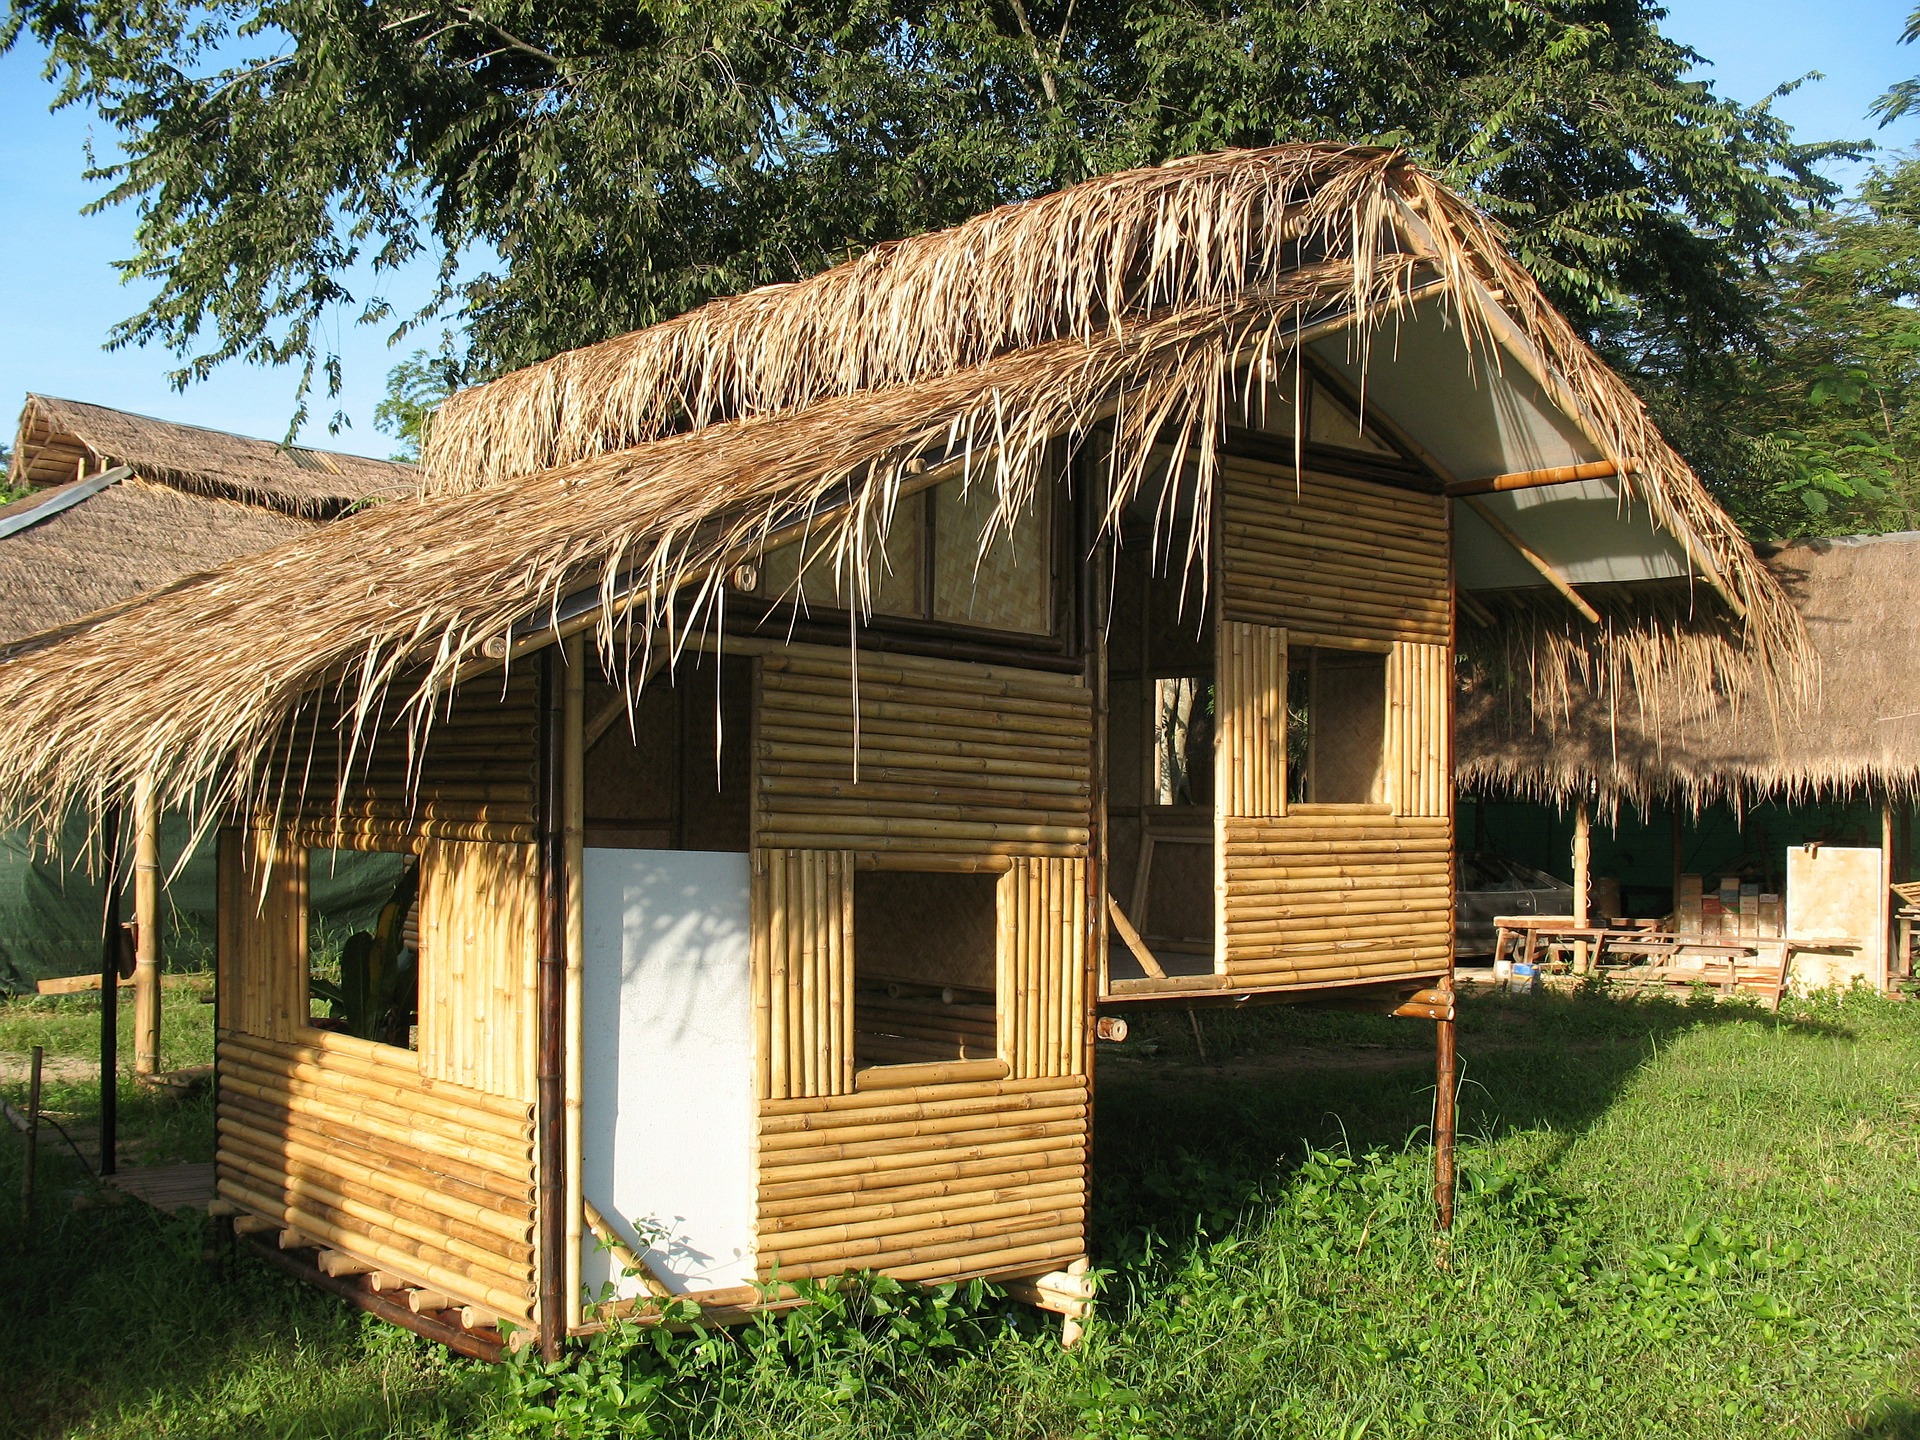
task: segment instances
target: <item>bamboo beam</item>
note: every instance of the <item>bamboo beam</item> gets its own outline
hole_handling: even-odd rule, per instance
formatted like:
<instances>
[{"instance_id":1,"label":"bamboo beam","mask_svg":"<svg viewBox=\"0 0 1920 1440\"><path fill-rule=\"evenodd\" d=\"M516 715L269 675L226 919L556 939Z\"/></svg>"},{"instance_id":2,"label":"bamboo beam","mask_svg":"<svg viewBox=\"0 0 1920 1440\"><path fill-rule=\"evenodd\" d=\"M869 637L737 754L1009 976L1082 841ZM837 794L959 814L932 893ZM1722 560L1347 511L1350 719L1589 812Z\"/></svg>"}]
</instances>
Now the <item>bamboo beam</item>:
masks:
<instances>
[{"instance_id":1,"label":"bamboo beam","mask_svg":"<svg viewBox=\"0 0 1920 1440\"><path fill-rule=\"evenodd\" d=\"M1458 481L1447 485L1445 492L1448 497L1457 498L1597 479L1614 478L1620 472L1612 460L1599 460L1499 474L1481 479Z\"/></svg>"},{"instance_id":2,"label":"bamboo beam","mask_svg":"<svg viewBox=\"0 0 1920 1440\"><path fill-rule=\"evenodd\" d=\"M587 1226L624 1272L637 1276L650 1293L659 1298L670 1298L673 1293L651 1261L635 1251L621 1238L591 1201L582 1199L583 1217Z\"/></svg>"},{"instance_id":3,"label":"bamboo beam","mask_svg":"<svg viewBox=\"0 0 1920 1440\"><path fill-rule=\"evenodd\" d=\"M1150 978L1166 979L1166 973L1109 891L1107 897L1108 917L1115 930Z\"/></svg>"},{"instance_id":4,"label":"bamboo beam","mask_svg":"<svg viewBox=\"0 0 1920 1440\"><path fill-rule=\"evenodd\" d=\"M1586 600L1582 598L1556 567L1542 556L1503 520L1479 500L1467 496L1463 501L1481 520L1535 569L1590 623L1600 624L1600 616Z\"/></svg>"}]
</instances>

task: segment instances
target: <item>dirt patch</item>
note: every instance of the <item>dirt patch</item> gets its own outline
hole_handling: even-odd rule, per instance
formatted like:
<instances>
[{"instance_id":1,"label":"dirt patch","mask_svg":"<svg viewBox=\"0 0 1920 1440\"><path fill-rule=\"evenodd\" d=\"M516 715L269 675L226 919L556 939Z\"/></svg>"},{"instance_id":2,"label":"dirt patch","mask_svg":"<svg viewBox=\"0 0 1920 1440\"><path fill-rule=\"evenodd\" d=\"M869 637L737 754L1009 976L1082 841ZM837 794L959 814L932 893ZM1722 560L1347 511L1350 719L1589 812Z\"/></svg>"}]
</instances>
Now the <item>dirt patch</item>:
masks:
<instances>
[{"instance_id":1,"label":"dirt patch","mask_svg":"<svg viewBox=\"0 0 1920 1440\"><path fill-rule=\"evenodd\" d=\"M48 1054L44 1057L42 1069L43 1083L81 1083L99 1080L99 1059ZM30 1080L31 1052L0 1051L0 1085L25 1085Z\"/></svg>"}]
</instances>

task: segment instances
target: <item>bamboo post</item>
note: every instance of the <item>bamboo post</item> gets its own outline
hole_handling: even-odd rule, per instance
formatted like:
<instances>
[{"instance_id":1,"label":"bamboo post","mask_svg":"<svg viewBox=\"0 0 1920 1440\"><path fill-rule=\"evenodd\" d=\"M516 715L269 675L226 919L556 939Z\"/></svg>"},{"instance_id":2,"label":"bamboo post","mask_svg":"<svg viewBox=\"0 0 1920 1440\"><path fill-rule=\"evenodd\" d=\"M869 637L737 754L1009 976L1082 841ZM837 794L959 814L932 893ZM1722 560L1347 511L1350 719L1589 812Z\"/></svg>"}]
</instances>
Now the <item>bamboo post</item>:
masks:
<instances>
[{"instance_id":1,"label":"bamboo post","mask_svg":"<svg viewBox=\"0 0 1920 1440\"><path fill-rule=\"evenodd\" d=\"M26 1147L23 1161L22 1194L23 1217L30 1223L32 1217L35 1185L37 1176L37 1156L39 1121L41 1107L44 1048L36 1044L31 1051L28 1099L26 1119Z\"/></svg>"},{"instance_id":2,"label":"bamboo post","mask_svg":"<svg viewBox=\"0 0 1920 1440\"><path fill-rule=\"evenodd\" d=\"M1575 808L1572 848L1574 922L1579 928L1589 925L1591 883L1591 857L1590 806L1584 794ZM1576 942L1574 965L1576 973L1586 974L1590 964L1589 948L1584 940Z\"/></svg>"},{"instance_id":3,"label":"bamboo post","mask_svg":"<svg viewBox=\"0 0 1920 1440\"><path fill-rule=\"evenodd\" d=\"M1456 1064L1456 1037L1450 978L1447 983L1449 1002L1444 1017L1436 1022L1436 1090L1434 1127L1435 1149L1435 1195L1437 1226L1442 1234L1450 1232L1453 1221L1455 1192Z\"/></svg>"},{"instance_id":4,"label":"bamboo post","mask_svg":"<svg viewBox=\"0 0 1920 1440\"><path fill-rule=\"evenodd\" d=\"M551 645L540 653L540 889L536 1005L538 1042L536 1076L537 1253L537 1336L543 1357L550 1362L561 1358L567 1307L565 1140L565 958L567 943L564 814L565 707L560 648Z\"/></svg>"},{"instance_id":5,"label":"bamboo post","mask_svg":"<svg viewBox=\"0 0 1920 1440\"><path fill-rule=\"evenodd\" d=\"M1671 799L1670 820L1671 897L1671 905L1677 930L1682 876L1684 868L1684 818L1677 789Z\"/></svg>"},{"instance_id":6,"label":"bamboo post","mask_svg":"<svg viewBox=\"0 0 1920 1440\"><path fill-rule=\"evenodd\" d=\"M585 645L583 636L574 636L565 643L566 672L563 708L563 824L566 894L565 1008L566 1012L565 1085L566 1297L567 1326L570 1330L582 1322L581 1276L584 1212L582 1169L584 1082L582 1052L584 936L584 865Z\"/></svg>"},{"instance_id":7,"label":"bamboo post","mask_svg":"<svg viewBox=\"0 0 1920 1440\"><path fill-rule=\"evenodd\" d=\"M134 1015L135 1027L134 1074L149 1077L161 1073L161 1026L162 1022L160 881L158 847L158 803L151 777L144 774L136 784L134 804L135 842L134 877L134 905L136 950L134 980Z\"/></svg>"},{"instance_id":8,"label":"bamboo post","mask_svg":"<svg viewBox=\"0 0 1920 1440\"><path fill-rule=\"evenodd\" d=\"M102 916L100 1074L100 1144L99 1175L104 1177L116 1174L117 1108L118 984L122 937L121 908L119 890L119 807L109 805L102 816L103 912Z\"/></svg>"},{"instance_id":9,"label":"bamboo post","mask_svg":"<svg viewBox=\"0 0 1920 1440\"><path fill-rule=\"evenodd\" d=\"M1888 990L1892 974L1893 922L1892 888L1895 878L1893 865L1895 832L1893 807L1890 798L1883 792L1880 809L1881 819L1881 882L1879 892L1879 923L1881 959L1878 982L1882 994Z\"/></svg>"}]
</instances>

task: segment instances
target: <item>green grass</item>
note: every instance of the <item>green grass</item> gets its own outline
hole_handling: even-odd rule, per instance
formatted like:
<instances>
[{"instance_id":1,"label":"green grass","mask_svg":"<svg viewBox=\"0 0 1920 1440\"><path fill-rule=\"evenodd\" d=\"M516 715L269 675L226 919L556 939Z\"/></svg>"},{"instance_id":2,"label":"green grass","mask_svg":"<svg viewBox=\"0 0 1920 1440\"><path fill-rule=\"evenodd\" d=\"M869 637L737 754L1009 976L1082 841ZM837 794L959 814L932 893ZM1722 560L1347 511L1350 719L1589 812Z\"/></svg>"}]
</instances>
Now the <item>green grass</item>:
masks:
<instances>
[{"instance_id":1,"label":"green grass","mask_svg":"<svg viewBox=\"0 0 1920 1440\"><path fill-rule=\"evenodd\" d=\"M1746 1007L1636 1002L1580 995L1465 1002L1460 1222L1444 1245L1430 1231L1431 1026L1370 1016L1286 1011L1202 1012L1205 1064L1184 1012L1144 1018L1125 1047L1103 1047L1097 1114L1095 1249L1107 1276L1100 1315L1079 1349L1062 1351L1054 1324L992 1301L831 1294L821 1309L726 1340L685 1338L659 1349L602 1344L567 1376L475 1366L374 1322L211 1244L200 1223L156 1218L139 1207L73 1209L52 1194L29 1231L10 1202L0 1209L0 1334L9 1382L0 1433L106 1436L510 1435L560 1432L591 1435L1180 1437L1807 1436L1852 1440L1920 1434L1920 1007L1859 998L1809 1005L1779 1020ZM30 1032L85 1054L98 1011L79 1000L0 1009L0 1050ZM173 1146L206 1112L150 1100L128 1125ZM0 1148L0 1195L16 1194L18 1143Z\"/></svg>"}]
</instances>

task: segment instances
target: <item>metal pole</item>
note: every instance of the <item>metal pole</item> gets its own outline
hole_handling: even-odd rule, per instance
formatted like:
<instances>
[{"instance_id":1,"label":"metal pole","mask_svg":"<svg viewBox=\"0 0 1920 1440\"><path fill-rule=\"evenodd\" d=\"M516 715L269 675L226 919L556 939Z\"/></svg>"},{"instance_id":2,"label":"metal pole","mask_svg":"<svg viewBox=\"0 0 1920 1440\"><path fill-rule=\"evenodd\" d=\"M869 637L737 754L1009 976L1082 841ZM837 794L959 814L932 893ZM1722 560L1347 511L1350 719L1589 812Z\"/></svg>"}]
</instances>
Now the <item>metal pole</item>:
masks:
<instances>
[{"instance_id":1,"label":"metal pole","mask_svg":"<svg viewBox=\"0 0 1920 1440\"><path fill-rule=\"evenodd\" d=\"M539 1280L538 1337L543 1359L559 1359L566 1333L565 1036L565 1011L567 923L565 861L565 698L559 645L552 645L540 652L539 750L540 758L540 929L536 995L537 1027L538 1274Z\"/></svg>"},{"instance_id":2,"label":"metal pole","mask_svg":"<svg viewBox=\"0 0 1920 1440\"><path fill-rule=\"evenodd\" d=\"M31 1222L37 1173L37 1150L42 1091L44 1048L35 1044L31 1052L26 1138L22 1192L23 1217Z\"/></svg>"},{"instance_id":3,"label":"metal pole","mask_svg":"<svg viewBox=\"0 0 1920 1440\"><path fill-rule=\"evenodd\" d=\"M103 1177L116 1173L117 1107L118 987L122 939L121 911L119 890L119 808L110 806L103 815L101 832L104 874L103 924L101 972L100 1133L99 1174Z\"/></svg>"}]
</instances>

